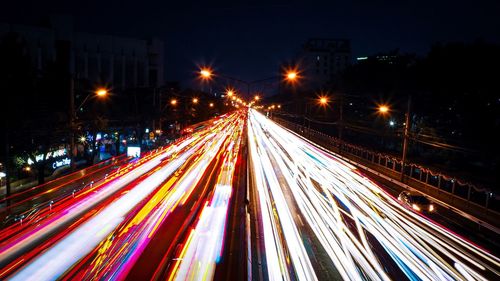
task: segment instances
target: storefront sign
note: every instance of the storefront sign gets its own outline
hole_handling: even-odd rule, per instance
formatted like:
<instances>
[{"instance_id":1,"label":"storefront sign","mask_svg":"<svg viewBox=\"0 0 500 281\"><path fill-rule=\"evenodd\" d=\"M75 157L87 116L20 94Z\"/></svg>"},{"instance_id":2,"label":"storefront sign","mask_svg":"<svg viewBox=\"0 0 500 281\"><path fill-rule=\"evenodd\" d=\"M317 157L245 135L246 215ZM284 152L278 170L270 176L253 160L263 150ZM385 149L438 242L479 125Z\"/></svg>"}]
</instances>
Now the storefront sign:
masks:
<instances>
[{"instance_id":1,"label":"storefront sign","mask_svg":"<svg viewBox=\"0 0 500 281\"><path fill-rule=\"evenodd\" d=\"M52 168L55 169L56 169L63 166L70 165L71 161L71 159L69 158L63 158L65 159L58 160L52 163Z\"/></svg>"}]
</instances>

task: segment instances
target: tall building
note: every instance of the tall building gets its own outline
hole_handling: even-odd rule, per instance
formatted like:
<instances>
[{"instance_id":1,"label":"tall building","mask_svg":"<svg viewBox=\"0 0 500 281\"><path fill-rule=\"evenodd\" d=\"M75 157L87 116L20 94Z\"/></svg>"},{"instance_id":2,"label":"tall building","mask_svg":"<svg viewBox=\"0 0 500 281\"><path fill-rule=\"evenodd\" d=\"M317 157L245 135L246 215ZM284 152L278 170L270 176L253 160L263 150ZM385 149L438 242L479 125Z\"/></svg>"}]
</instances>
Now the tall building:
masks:
<instances>
[{"instance_id":1,"label":"tall building","mask_svg":"<svg viewBox=\"0 0 500 281\"><path fill-rule=\"evenodd\" d=\"M36 69L41 72L52 63L62 64L77 79L87 81L91 84L101 85L105 84L116 90L135 88L154 88L162 86L164 82L164 51L163 42L157 39L149 40L88 33L75 31L71 17L58 16L50 18L49 24L45 26L32 26L0 23L0 38L8 34L16 34L25 46L26 51Z\"/></svg>"},{"instance_id":2,"label":"tall building","mask_svg":"<svg viewBox=\"0 0 500 281\"><path fill-rule=\"evenodd\" d=\"M351 50L350 41L346 39L322 39L316 38L314 39L309 39L303 46L299 58L301 71L303 72L302 76L304 77L304 85L308 90L313 90L331 87L338 81L339 76L351 62Z\"/></svg>"}]
</instances>

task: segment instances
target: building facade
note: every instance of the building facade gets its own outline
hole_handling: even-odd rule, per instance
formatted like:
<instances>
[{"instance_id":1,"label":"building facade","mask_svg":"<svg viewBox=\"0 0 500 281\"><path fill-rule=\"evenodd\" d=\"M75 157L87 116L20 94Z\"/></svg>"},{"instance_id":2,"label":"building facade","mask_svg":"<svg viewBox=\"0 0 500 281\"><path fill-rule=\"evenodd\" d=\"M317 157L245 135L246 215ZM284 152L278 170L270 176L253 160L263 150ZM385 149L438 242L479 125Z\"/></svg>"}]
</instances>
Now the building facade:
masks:
<instances>
[{"instance_id":1,"label":"building facade","mask_svg":"<svg viewBox=\"0 0 500 281\"><path fill-rule=\"evenodd\" d=\"M346 39L327 39L313 38L315 39L310 39L303 45L299 56L300 66L303 73L305 87L311 90L315 90L334 86L341 74L351 62L351 50L350 41Z\"/></svg>"},{"instance_id":2,"label":"building facade","mask_svg":"<svg viewBox=\"0 0 500 281\"><path fill-rule=\"evenodd\" d=\"M156 88L164 85L164 49L163 42L157 39L149 40L80 32L74 30L71 18L67 17L52 17L48 25L42 27L0 23L0 38L9 33L17 34L25 46L26 51L37 71L43 72L50 64L55 63L63 64L76 79L87 81L91 84L100 85L106 85L118 91L133 88Z\"/></svg>"}]
</instances>

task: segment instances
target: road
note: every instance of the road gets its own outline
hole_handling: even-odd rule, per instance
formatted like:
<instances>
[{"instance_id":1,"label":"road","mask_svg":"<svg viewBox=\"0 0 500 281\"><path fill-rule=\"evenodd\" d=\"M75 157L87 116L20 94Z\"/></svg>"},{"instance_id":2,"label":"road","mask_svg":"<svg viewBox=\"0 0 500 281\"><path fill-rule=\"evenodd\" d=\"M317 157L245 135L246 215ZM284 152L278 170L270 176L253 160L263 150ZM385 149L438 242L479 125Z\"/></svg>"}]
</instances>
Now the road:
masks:
<instances>
[{"instance_id":1,"label":"road","mask_svg":"<svg viewBox=\"0 0 500 281\"><path fill-rule=\"evenodd\" d=\"M184 275L213 274L222 249L232 190L232 179L244 128L245 115L243 111L209 121L210 125L169 146L150 153L132 163L124 165L119 172L108 175L106 179L40 210L37 215L15 223L0 232L0 279L24 280L85 279L148 279L166 274L170 278L182 279ZM197 259L199 251L204 252L203 267L192 272L189 263L201 264ZM207 236L206 231L218 234Z\"/></svg>"},{"instance_id":2,"label":"road","mask_svg":"<svg viewBox=\"0 0 500 281\"><path fill-rule=\"evenodd\" d=\"M272 122L261 114L251 110L248 123L248 134L252 176L253 205L260 210L254 220L255 236L253 249L257 249L261 263L261 274L267 280L362 280L494 280L500 278L500 262L498 258L423 215L402 206L393 196L352 166L330 153Z\"/></svg>"},{"instance_id":3,"label":"road","mask_svg":"<svg viewBox=\"0 0 500 281\"><path fill-rule=\"evenodd\" d=\"M40 188L38 193L18 197L12 206L21 209L36 201L36 208L21 220L12 221L0 231L0 280L260 280L494 280L500 278L500 260L492 254L470 242L434 220L436 216L427 217L404 207L394 198L394 194L333 154L277 125L261 114L251 109L238 111L205 122L174 144L152 151L133 161L123 159L102 168L94 167L81 176L76 174ZM94 182L84 188L75 189L83 180ZM59 194L56 200L48 203L51 194Z\"/></svg>"},{"instance_id":4,"label":"road","mask_svg":"<svg viewBox=\"0 0 500 281\"><path fill-rule=\"evenodd\" d=\"M132 160L123 154L101 162L91 166L63 176L50 181L44 184L35 186L25 190L14 193L10 197L0 199L0 222L3 228L13 223L23 215L26 217L30 214L31 215L46 202L55 201L65 197L73 192L88 187L94 183L105 179L108 175L113 173L120 167Z\"/></svg>"}]
</instances>

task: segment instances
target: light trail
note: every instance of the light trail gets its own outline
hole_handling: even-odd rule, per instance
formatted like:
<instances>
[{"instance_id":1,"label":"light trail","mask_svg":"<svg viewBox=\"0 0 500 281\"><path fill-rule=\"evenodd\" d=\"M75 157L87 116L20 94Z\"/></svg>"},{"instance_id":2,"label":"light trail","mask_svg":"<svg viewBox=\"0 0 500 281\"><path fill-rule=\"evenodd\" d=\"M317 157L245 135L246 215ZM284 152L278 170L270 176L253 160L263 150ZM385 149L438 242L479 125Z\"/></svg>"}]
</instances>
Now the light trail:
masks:
<instances>
[{"instance_id":1,"label":"light trail","mask_svg":"<svg viewBox=\"0 0 500 281\"><path fill-rule=\"evenodd\" d=\"M110 250L111 233L120 226L130 229L133 234L128 241L116 239L123 242L118 252L103 252L92 265L98 268L104 263L104 270L99 277L124 278L134 260L138 256L150 237L155 234L156 227L177 205L182 204L187 200L210 161L214 158L231 130L227 128L236 117L230 116L204 129L174 146L169 147L144 161L140 160L137 167L118 174L90 192L79 194L74 202L61 206L61 210L29 228L22 228L19 233L7 241L3 241L0 250L0 259L6 265L2 270L2 280L8 273L11 280L52 280L60 278L79 263L87 261L85 256L92 252L99 244L104 244L103 250ZM129 214L138 207L142 208L132 217ZM84 272L78 272L80 277L92 277ZM166 179L180 179L174 185ZM112 253L116 254L109 260L102 259ZM127 224L129 218L134 218L131 223ZM36 245L43 245L36 248L29 250ZM69 224L68 229L60 229ZM180 175L172 177L174 172ZM13 270L16 270L14 274L10 275ZM132 243L132 247L125 246ZM58 234L53 233L57 230Z\"/></svg>"},{"instance_id":2,"label":"light trail","mask_svg":"<svg viewBox=\"0 0 500 281\"><path fill-rule=\"evenodd\" d=\"M427 218L404 207L380 187L360 173L351 165L291 132L277 125L256 111L250 110L248 130L250 154L254 172L253 177L258 195L262 216L268 274L270 280L289 280L291 275L300 280L312 280L317 269L306 266L314 254L302 250L307 236L312 233L327 254L337 273L343 280L386 280L406 278L413 280L479 280L500 278L500 259L481 249ZM291 210L296 210L295 216L291 216Z\"/></svg>"},{"instance_id":3,"label":"light trail","mask_svg":"<svg viewBox=\"0 0 500 281\"><path fill-rule=\"evenodd\" d=\"M212 197L206 202L196 225L192 230L177 260L174 264L168 280L212 280L214 276L216 265L220 259L222 250L224 243L224 238L229 206L231 198L234 173L243 131L244 120L240 120L236 126L228 146L224 155L222 170L217 179Z\"/></svg>"},{"instance_id":4,"label":"light trail","mask_svg":"<svg viewBox=\"0 0 500 281\"><path fill-rule=\"evenodd\" d=\"M121 230L114 233L110 233L107 239L101 243L101 247L97 251L100 253L94 257L92 263L85 269L81 271L80 276L85 276L85 279L124 279L146 247L150 242L152 236L156 233L158 226L162 224L175 209L179 205L183 205L198 184L208 165L219 151L223 148L229 134L234 126L224 130L220 129L209 136L202 142L204 145L195 149L196 153L190 152L185 154L197 159L179 176L172 178L161 187L156 193L126 225L119 228ZM189 161L182 161L185 163Z\"/></svg>"}]
</instances>

